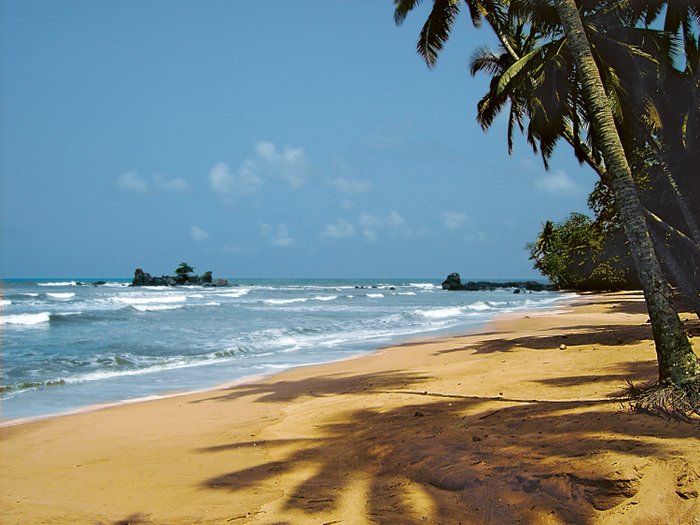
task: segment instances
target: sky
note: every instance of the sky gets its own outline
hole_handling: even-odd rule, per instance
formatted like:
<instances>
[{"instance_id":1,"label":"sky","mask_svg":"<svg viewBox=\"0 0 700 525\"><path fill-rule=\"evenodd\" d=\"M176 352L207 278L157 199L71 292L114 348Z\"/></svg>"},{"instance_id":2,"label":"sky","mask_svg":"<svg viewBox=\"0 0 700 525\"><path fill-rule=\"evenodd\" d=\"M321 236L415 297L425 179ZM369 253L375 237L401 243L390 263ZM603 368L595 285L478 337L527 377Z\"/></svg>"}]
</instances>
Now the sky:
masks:
<instances>
[{"instance_id":1,"label":"sky","mask_svg":"<svg viewBox=\"0 0 700 525\"><path fill-rule=\"evenodd\" d=\"M457 271L465 278L538 278L525 248L547 220L562 221L573 211L584 212L596 176L578 165L566 143L558 147L546 173L539 156L520 137L509 157L504 116L485 133L475 121L477 102L486 91L489 77L469 75L469 59L478 47L498 44L488 28L473 29L466 12L457 19L455 31L432 71L415 52L415 42L432 3L424 2L399 28L394 24L392 0L207 1L159 0L1 0L1 13L1 240L0 277L5 278L72 277L130 277L137 266L155 275L172 274L180 262L187 261L198 273L211 270L216 278L442 277Z\"/></svg>"}]
</instances>

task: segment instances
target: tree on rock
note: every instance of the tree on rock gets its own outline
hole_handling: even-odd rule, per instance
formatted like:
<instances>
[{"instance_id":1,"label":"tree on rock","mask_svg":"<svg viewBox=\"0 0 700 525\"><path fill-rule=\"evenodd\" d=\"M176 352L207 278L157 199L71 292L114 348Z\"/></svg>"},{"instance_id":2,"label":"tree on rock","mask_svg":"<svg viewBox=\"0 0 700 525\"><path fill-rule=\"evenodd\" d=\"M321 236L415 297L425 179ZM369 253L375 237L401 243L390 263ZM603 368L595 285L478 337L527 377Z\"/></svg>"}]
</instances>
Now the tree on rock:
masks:
<instances>
[{"instance_id":1,"label":"tree on rock","mask_svg":"<svg viewBox=\"0 0 700 525\"><path fill-rule=\"evenodd\" d=\"M176 280L177 284L184 284L188 282L190 278L189 274L193 272L194 268L187 263L183 261L175 271L176 275Z\"/></svg>"}]
</instances>

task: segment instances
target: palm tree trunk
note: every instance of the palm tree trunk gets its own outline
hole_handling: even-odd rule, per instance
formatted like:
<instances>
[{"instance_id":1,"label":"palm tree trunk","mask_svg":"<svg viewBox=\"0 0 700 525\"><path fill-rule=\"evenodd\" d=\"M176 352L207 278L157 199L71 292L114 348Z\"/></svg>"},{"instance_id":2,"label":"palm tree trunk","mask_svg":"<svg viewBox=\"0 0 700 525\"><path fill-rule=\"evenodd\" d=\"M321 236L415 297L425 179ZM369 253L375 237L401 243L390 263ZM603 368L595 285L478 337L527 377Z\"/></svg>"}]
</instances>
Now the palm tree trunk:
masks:
<instances>
[{"instance_id":1,"label":"palm tree trunk","mask_svg":"<svg viewBox=\"0 0 700 525\"><path fill-rule=\"evenodd\" d=\"M694 353L679 318L672 305L670 291L661 271L647 227L643 210L624 150L615 126L614 118L578 11L574 0L556 0L555 5L567 36L567 40L581 78L584 96L590 111L594 134L612 181L619 213L639 275L650 316L659 366L659 380L679 386L696 380L700 374L700 363Z\"/></svg>"},{"instance_id":2,"label":"palm tree trunk","mask_svg":"<svg viewBox=\"0 0 700 525\"><path fill-rule=\"evenodd\" d=\"M685 269L680 267L662 235L656 232L653 227L653 223L651 223L650 231L660 262L675 281L677 287L682 296L687 298L696 314L700 319L700 291L691 280L686 276Z\"/></svg>"}]
</instances>

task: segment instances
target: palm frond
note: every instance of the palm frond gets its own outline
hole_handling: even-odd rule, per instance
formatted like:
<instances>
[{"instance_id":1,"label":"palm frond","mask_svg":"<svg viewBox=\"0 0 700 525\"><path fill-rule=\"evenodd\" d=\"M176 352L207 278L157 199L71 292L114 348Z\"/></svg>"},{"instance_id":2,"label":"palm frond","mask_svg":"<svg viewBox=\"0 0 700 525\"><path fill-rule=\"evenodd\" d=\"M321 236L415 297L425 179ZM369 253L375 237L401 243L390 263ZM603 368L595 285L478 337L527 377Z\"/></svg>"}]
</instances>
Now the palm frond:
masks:
<instances>
[{"instance_id":1,"label":"palm frond","mask_svg":"<svg viewBox=\"0 0 700 525\"><path fill-rule=\"evenodd\" d=\"M500 97L496 96L492 88L477 104L477 121L484 130L488 129L501 111L507 101L507 97ZM497 77L493 77L492 84L497 83Z\"/></svg>"},{"instance_id":2,"label":"palm frond","mask_svg":"<svg viewBox=\"0 0 700 525\"><path fill-rule=\"evenodd\" d=\"M512 83L524 75L532 77L535 70L541 67L543 60L543 48L537 48L527 54L508 68L501 76L496 87L496 94L499 95L507 91L512 87Z\"/></svg>"},{"instance_id":3,"label":"palm frond","mask_svg":"<svg viewBox=\"0 0 700 525\"><path fill-rule=\"evenodd\" d=\"M410 11L412 10L422 2L422 0L394 0L395 9L394 12L394 20L397 25L401 25L407 16Z\"/></svg>"},{"instance_id":4,"label":"palm frond","mask_svg":"<svg viewBox=\"0 0 700 525\"><path fill-rule=\"evenodd\" d=\"M493 76L500 73L502 69L501 57L496 55L487 47L481 47L476 50L472 56L469 64L471 75L475 76L477 72L485 72Z\"/></svg>"},{"instance_id":5,"label":"palm frond","mask_svg":"<svg viewBox=\"0 0 700 525\"><path fill-rule=\"evenodd\" d=\"M547 0L510 0L508 8L509 18L524 21L527 25L536 30L539 35L554 38L558 38L561 34L561 27L558 14L551 1Z\"/></svg>"},{"instance_id":6,"label":"palm frond","mask_svg":"<svg viewBox=\"0 0 700 525\"><path fill-rule=\"evenodd\" d=\"M435 0L433 8L424 25L419 37L416 47L417 51L424 59L429 67L434 67L439 53L448 39L455 18L459 11L459 7L458 0Z\"/></svg>"},{"instance_id":7,"label":"palm frond","mask_svg":"<svg viewBox=\"0 0 700 525\"><path fill-rule=\"evenodd\" d=\"M522 133L524 131L522 108L515 100L511 100L508 122L507 133L508 153L511 154L513 149L513 134L515 125L517 125Z\"/></svg>"},{"instance_id":8,"label":"palm frond","mask_svg":"<svg viewBox=\"0 0 700 525\"><path fill-rule=\"evenodd\" d=\"M663 126L661 117L657 108L651 98L646 98L643 104L643 109L640 116L641 122L649 129L653 132L658 132Z\"/></svg>"},{"instance_id":9,"label":"palm frond","mask_svg":"<svg viewBox=\"0 0 700 525\"><path fill-rule=\"evenodd\" d=\"M558 40L546 44L531 51L509 67L502 75L496 87L497 94L511 92L517 84L525 78L529 81L536 82L544 64L554 59L561 50L563 44L563 40Z\"/></svg>"},{"instance_id":10,"label":"palm frond","mask_svg":"<svg viewBox=\"0 0 700 525\"><path fill-rule=\"evenodd\" d=\"M681 27L688 13L688 7L683 0L669 0L666 7L666 13L664 23L664 31L671 33L677 33Z\"/></svg>"},{"instance_id":11,"label":"palm frond","mask_svg":"<svg viewBox=\"0 0 700 525\"><path fill-rule=\"evenodd\" d=\"M483 9L480 3L476 1L472 0L465 0L465 4L467 5L472 23L477 28L481 26L483 15Z\"/></svg>"}]
</instances>

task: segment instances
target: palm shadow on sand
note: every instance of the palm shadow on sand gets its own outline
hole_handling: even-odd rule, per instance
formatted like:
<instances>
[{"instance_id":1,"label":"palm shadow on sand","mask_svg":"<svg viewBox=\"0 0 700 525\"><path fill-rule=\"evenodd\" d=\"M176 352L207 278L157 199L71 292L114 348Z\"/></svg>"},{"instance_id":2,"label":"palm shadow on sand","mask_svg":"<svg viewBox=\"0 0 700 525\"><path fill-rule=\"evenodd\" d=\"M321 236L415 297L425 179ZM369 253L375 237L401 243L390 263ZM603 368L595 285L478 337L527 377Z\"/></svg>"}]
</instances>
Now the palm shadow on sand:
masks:
<instances>
[{"instance_id":1,"label":"palm shadow on sand","mask_svg":"<svg viewBox=\"0 0 700 525\"><path fill-rule=\"evenodd\" d=\"M343 519L343 495L360 489L362 502L356 510L369 522L384 524L462 523L540 523L546 514L566 523L592 523L596 512L616 507L621 513L633 506L645 469L653 458L678 463L678 468L693 473L691 467L664 445L663 438L686 438L700 441L697 427L610 409L609 400L554 401L516 400L408 391L412 379L404 374L385 374L372 387L363 382L357 394L378 396L402 394L411 400L391 409L364 409L347 412L341 421L322 422L313 438L227 442L197 451L204 454L221 454L224 471L228 453L241 453L256 447L271 458L250 469L236 469L233 455L229 470L202 482L202 488L235 494L244 488L269 486L282 477L306 473L284 497L283 507L326 522ZM231 392L219 402L234 399L240 395L257 395L260 402L290 399L290 392L299 390L299 385L265 383ZM353 393L349 378L323 380L323 396L337 392ZM613 467L604 462L608 453L622 454L631 459L628 466ZM646 371L645 366L633 366L617 375L620 379L635 378ZM587 376L564 379L583 383Z\"/></svg>"}]
</instances>

